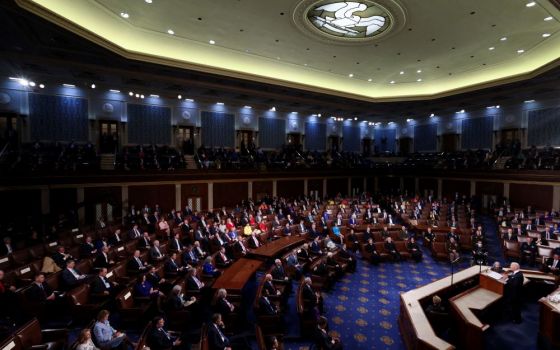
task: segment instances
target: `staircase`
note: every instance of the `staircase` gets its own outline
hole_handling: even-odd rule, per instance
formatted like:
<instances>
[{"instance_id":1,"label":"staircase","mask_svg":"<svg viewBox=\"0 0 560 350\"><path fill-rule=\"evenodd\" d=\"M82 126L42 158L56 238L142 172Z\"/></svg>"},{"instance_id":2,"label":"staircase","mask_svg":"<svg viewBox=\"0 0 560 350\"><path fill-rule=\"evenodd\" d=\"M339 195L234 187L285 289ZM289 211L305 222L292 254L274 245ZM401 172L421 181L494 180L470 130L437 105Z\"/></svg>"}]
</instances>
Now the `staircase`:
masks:
<instances>
[{"instance_id":1,"label":"staircase","mask_svg":"<svg viewBox=\"0 0 560 350\"><path fill-rule=\"evenodd\" d=\"M186 169L189 170L194 170L198 169L198 167L193 155L184 155L184 160L186 164Z\"/></svg>"},{"instance_id":2,"label":"staircase","mask_svg":"<svg viewBox=\"0 0 560 350\"><path fill-rule=\"evenodd\" d=\"M103 170L115 170L115 155L113 154L101 154L100 157L100 169Z\"/></svg>"},{"instance_id":3,"label":"staircase","mask_svg":"<svg viewBox=\"0 0 560 350\"><path fill-rule=\"evenodd\" d=\"M504 169L506 164L510 159L512 157L508 156L502 156L496 160L493 166L494 169Z\"/></svg>"}]
</instances>

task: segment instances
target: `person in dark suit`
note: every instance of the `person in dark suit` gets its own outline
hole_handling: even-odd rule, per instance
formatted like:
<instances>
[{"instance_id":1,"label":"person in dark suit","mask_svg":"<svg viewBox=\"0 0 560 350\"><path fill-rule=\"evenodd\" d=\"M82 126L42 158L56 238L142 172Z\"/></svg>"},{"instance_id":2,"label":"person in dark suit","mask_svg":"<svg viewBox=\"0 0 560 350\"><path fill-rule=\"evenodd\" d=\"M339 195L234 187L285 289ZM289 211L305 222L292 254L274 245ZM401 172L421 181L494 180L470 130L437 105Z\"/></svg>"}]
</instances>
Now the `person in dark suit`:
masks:
<instances>
[{"instance_id":1,"label":"person in dark suit","mask_svg":"<svg viewBox=\"0 0 560 350\"><path fill-rule=\"evenodd\" d=\"M192 291L200 291L205 285L203 282L198 279L197 274L197 268L193 268L189 270L188 271L186 280L186 284L187 290Z\"/></svg>"},{"instance_id":2,"label":"person in dark suit","mask_svg":"<svg viewBox=\"0 0 560 350\"><path fill-rule=\"evenodd\" d=\"M56 301L56 296L53 291L47 283L45 283L45 273L40 272L35 274L34 281L26 292L25 294L28 301L35 303L48 303Z\"/></svg>"},{"instance_id":3,"label":"person in dark suit","mask_svg":"<svg viewBox=\"0 0 560 350\"><path fill-rule=\"evenodd\" d=\"M111 246L115 246L123 244L124 242L123 238L121 236L121 231L122 230L118 229L109 237L108 242L108 244Z\"/></svg>"},{"instance_id":4,"label":"person in dark suit","mask_svg":"<svg viewBox=\"0 0 560 350\"><path fill-rule=\"evenodd\" d=\"M155 240L152 247L151 247L149 252L150 256L150 260L153 262L160 262L166 259L165 255L161 252L160 247L160 242L157 240Z\"/></svg>"},{"instance_id":5,"label":"person in dark suit","mask_svg":"<svg viewBox=\"0 0 560 350\"><path fill-rule=\"evenodd\" d=\"M135 251L132 258L127 262L127 271L133 274L137 274L143 272L145 272L148 268L148 264L141 260L140 256L140 252L139 250L135 250Z\"/></svg>"},{"instance_id":6,"label":"person in dark suit","mask_svg":"<svg viewBox=\"0 0 560 350\"><path fill-rule=\"evenodd\" d=\"M128 236L130 240L137 239L141 238L143 236L143 232L142 234L141 231L138 226L138 224L134 224L132 229L128 232Z\"/></svg>"},{"instance_id":7,"label":"person in dark suit","mask_svg":"<svg viewBox=\"0 0 560 350\"><path fill-rule=\"evenodd\" d=\"M521 315L522 293L524 279L523 274L520 270L520 266L517 262L510 263L510 271L506 283L504 293L507 308L510 310L513 323L522 323Z\"/></svg>"},{"instance_id":8,"label":"person in dark suit","mask_svg":"<svg viewBox=\"0 0 560 350\"><path fill-rule=\"evenodd\" d=\"M552 258L547 259L547 260L543 267L545 272L555 274L553 275L559 276L560 274L560 255L555 253Z\"/></svg>"},{"instance_id":9,"label":"person in dark suit","mask_svg":"<svg viewBox=\"0 0 560 350\"><path fill-rule=\"evenodd\" d=\"M218 253L217 255L216 253L215 259L216 265L220 267L226 267L230 265L231 265L232 261L227 257L225 247L221 247Z\"/></svg>"},{"instance_id":10,"label":"person in dark suit","mask_svg":"<svg viewBox=\"0 0 560 350\"><path fill-rule=\"evenodd\" d=\"M327 331L328 327L328 321L324 316L320 316L318 321L314 336L315 343L318 349L329 350L342 350L343 348L342 344L339 339L330 336Z\"/></svg>"},{"instance_id":11,"label":"person in dark suit","mask_svg":"<svg viewBox=\"0 0 560 350\"><path fill-rule=\"evenodd\" d=\"M348 267L348 271L355 272L357 263L356 257L355 255L351 250L347 249L346 244L341 244L341 248L338 252L338 258L342 260L347 263Z\"/></svg>"},{"instance_id":12,"label":"person in dark suit","mask_svg":"<svg viewBox=\"0 0 560 350\"><path fill-rule=\"evenodd\" d=\"M521 260L522 264L528 257L530 267L531 266L532 268L535 264L538 251L537 238L532 237L530 242L524 241L521 245Z\"/></svg>"},{"instance_id":13,"label":"person in dark suit","mask_svg":"<svg viewBox=\"0 0 560 350\"><path fill-rule=\"evenodd\" d=\"M317 316L323 313L323 299L320 293L315 291L312 286L312 281L310 277L306 277L303 282L302 291L302 296L304 305L304 309L309 312L313 313Z\"/></svg>"},{"instance_id":14,"label":"person in dark suit","mask_svg":"<svg viewBox=\"0 0 560 350\"><path fill-rule=\"evenodd\" d=\"M220 289L216 292L216 297L214 305L214 310L215 312L220 314L225 318L234 312L236 308L235 307L232 303L227 300L227 292L224 288Z\"/></svg>"},{"instance_id":15,"label":"person in dark suit","mask_svg":"<svg viewBox=\"0 0 560 350\"><path fill-rule=\"evenodd\" d=\"M3 243L0 246L0 256L8 255L13 253L15 249L13 248L10 237L6 237L3 239Z\"/></svg>"},{"instance_id":16,"label":"person in dark suit","mask_svg":"<svg viewBox=\"0 0 560 350\"><path fill-rule=\"evenodd\" d=\"M138 240L138 248L142 248L147 249L151 247L151 242L150 237L148 232L144 232L142 236Z\"/></svg>"},{"instance_id":17,"label":"person in dark suit","mask_svg":"<svg viewBox=\"0 0 560 350\"><path fill-rule=\"evenodd\" d=\"M92 296L96 299L105 299L110 296L114 296L117 291L116 286L117 288L117 283L111 283L107 278L107 268L100 268L98 274L98 276L94 277L90 283L90 292Z\"/></svg>"},{"instance_id":18,"label":"person in dark suit","mask_svg":"<svg viewBox=\"0 0 560 350\"><path fill-rule=\"evenodd\" d=\"M184 250L184 247L182 243L181 242L179 233L176 233L173 238L169 241L169 249L172 251L180 252Z\"/></svg>"},{"instance_id":19,"label":"person in dark suit","mask_svg":"<svg viewBox=\"0 0 560 350\"><path fill-rule=\"evenodd\" d=\"M66 262L73 259L73 257L65 252L65 247L61 245L57 247L57 250L52 256L53 261L63 270L66 266Z\"/></svg>"},{"instance_id":20,"label":"person in dark suit","mask_svg":"<svg viewBox=\"0 0 560 350\"><path fill-rule=\"evenodd\" d=\"M196 267L199 263L199 260L196 254L194 253L192 245L187 245L186 250L183 254L183 265L188 265L192 267Z\"/></svg>"},{"instance_id":21,"label":"person in dark suit","mask_svg":"<svg viewBox=\"0 0 560 350\"><path fill-rule=\"evenodd\" d=\"M86 258L87 258L97 253L97 250L94 245L93 245L91 236L86 236L85 241L85 242L80 245L80 249L79 250L81 259Z\"/></svg>"},{"instance_id":22,"label":"person in dark suit","mask_svg":"<svg viewBox=\"0 0 560 350\"><path fill-rule=\"evenodd\" d=\"M270 300L267 296L263 295L259 298L259 313L262 315L273 316L278 314L279 312L278 307L273 303Z\"/></svg>"},{"instance_id":23,"label":"person in dark suit","mask_svg":"<svg viewBox=\"0 0 560 350\"><path fill-rule=\"evenodd\" d=\"M378 265L380 261L381 257L380 256L378 251L377 253L376 247L374 243L372 238L369 238L367 243L364 247L364 250L369 253L370 253L371 257L370 258L370 262L375 265Z\"/></svg>"},{"instance_id":24,"label":"person in dark suit","mask_svg":"<svg viewBox=\"0 0 560 350\"><path fill-rule=\"evenodd\" d=\"M173 252L167 259L164 264L164 272L166 277L175 277L179 275L185 275L183 274L187 271L184 266L179 266L177 263L177 253Z\"/></svg>"},{"instance_id":25,"label":"person in dark suit","mask_svg":"<svg viewBox=\"0 0 560 350\"><path fill-rule=\"evenodd\" d=\"M208 332L207 336L209 348L209 350L226 350L249 349L251 348L247 341L243 338L238 336L234 336L230 338L224 334L224 328L225 326L222 320L222 316L218 313L214 313L212 317L212 321L208 327Z\"/></svg>"},{"instance_id":26,"label":"person in dark suit","mask_svg":"<svg viewBox=\"0 0 560 350\"><path fill-rule=\"evenodd\" d=\"M147 344L151 350L168 350L172 349L176 350L185 348L183 342L180 338L172 337L164 328L165 322L163 317L157 316L152 320L153 328L147 338Z\"/></svg>"},{"instance_id":27,"label":"person in dark suit","mask_svg":"<svg viewBox=\"0 0 560 350\"><path fill-rule=\"evenodd\" d=\"M386 251L392 256L395 261L399 261L401 260L401 256L396 247L391 237L387 237L385 241L385 245L384 246Z\"/></svg>"},{"instance_id":28,"label":"person in dark suit","mask_svg":"<svg viewBox=\"0 0 560 350\"><path fill-rule=\"evenodd\" d=\"M323 253L321 249L320 238L321 237L316 237L312 242L310 246L310 252L315 255L322 255Z\"/></svg>"},{"instance_id":29,"label":"person in dark suit","mask_svg":"<svg viewBox=\"0 0 560 350\"><path fill-rule=\"evenodd\" d=\"M89 276L79 273L75 268L75 262L73 259L69 259L66 263L66 268L62 271L61 275L61 279L62 285L67 291L83 283L87 282Z\"/></svg>"},{"instance_id":30,"label":"person in dark suit","mask_svg":"<svg viewBox=\"0 0 560 350\"><path fill-rule=\"evenodd\" d=\"M247 253L248 252L242 240L243 239L235 239L234 243L233 244L233 249L237 256L245 256Z\"/></svg>"},{"instance_id":31,"label":"person in dark suit","mask_svg":"<svg viewBox=\"0 0 560 350\"><path fill-rule=\"evenodd\" d=\"M114 265L114 261L109 258L108 254L109 250L107 246L102 246L101 250L97 256L96 257L93 266L97 268L109 268L109 267Z\"/></svg>"}]
</instances>

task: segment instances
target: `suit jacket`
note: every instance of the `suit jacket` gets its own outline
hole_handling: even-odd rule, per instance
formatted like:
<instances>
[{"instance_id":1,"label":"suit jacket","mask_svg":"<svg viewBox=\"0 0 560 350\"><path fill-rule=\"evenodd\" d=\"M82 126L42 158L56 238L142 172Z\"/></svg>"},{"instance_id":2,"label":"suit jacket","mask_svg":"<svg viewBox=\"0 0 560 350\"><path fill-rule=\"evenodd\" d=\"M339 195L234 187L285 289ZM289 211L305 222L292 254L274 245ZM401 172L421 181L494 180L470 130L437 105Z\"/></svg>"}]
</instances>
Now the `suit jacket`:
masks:
<instances>
[{"instance_id":1,"label":"suit jacket","mask_svg":"<svg viewBox=\"0 0 560 350\"><path fill-rule=\"evenodd\" d=\"M168 333L155 327L151 331L148 335L147 344L151 349L156 350L167 350L173 348L173 341Z\"/></svg>"},{"instance_id":2,"label":"suit jacket","mask_svg":"<svg viewBox=\"0 0 560 350\"><path fill-rule=\"evenodd\" d=\"M143 237L138 238L138 247L141 248L149 248L151 245L151 241L146 238L142 236Z\"/></svg>"},{"instance_id":3,"label":"suit jacket","mask_svg":"<svg viewBox=\"0 0 560 350\"><path fill-rule=\"evenodd\" d=\"M302 296L304 303L305 303L311 308L317 305L317 298L314 291L311 286L306 284L303 288L302 292Z\"/></svg>"},{"instance_id":4,"label":"suit jacket","mask_svg":"<svg viewBox=\"0 0 560 350\"><path fill-rule=\"evenodd\" d=\"M108 268L110 265L108 256L106 257L101 253L100 253L96 256L93 266L99 268Z\"/></svg>"},{"instance_id":5,"label":"suit jacket","mask_svg":"<svg viewBox=\"0 0 560 350\"><path fill-rule=\"evenodd\" d=\"M215 260L217 265L225 265L229 263L230 261L227 257L227 256L224 258L219 252L217 255L216 253ZM226 259L228 260L224 260Z\"/></svg>"},{"instance_id":6,"label":"suit jacket","mask_svg":"<svg viewBox=\"0 0 560 350\"><path fill-rule=\"evenodd\" d=\"M81 258L85 258L89 257L93 254L92 251L94 251L96 249L94 245L92 243L88 244L89 243L84 243L80 245L80 250L79 248Z\"/></svg>"},{"instance_id":7,"label":"suit jacket","mask_svg":"<svg viewBox=\"0 0 560 350\"><path fill-rule=\"evenodd\" d=\"M271 274L275 280L284 280L284 279L286 276L285 271L282 265L278 266L279 265L275 265L271 272Z\"/></svg>"},{"instance_id":8,"label":"suit jacket","mask_svg":"<svg viewBox=\"0 0 560 350\"><path fill-rule=\"evenodd\" d=\"M143 234L139 227L136 232L134 229L131 229L128 233L129 240L130 239L136 239L141 238Z\"/></svg>"},{"instance_id":9,"label":"suit jacket","mask_svg":"<svg viewBox=\"0 0 560 350\"><path fill-rule=\"evenodd\" d=\"M250 248L254 249L258 248L259 245L260 247L260 242L258 242L258 238L256 237L249 237L247 241L248 244Z\"/></svg>"},{"instance_id":10,"label":"suit jacket","mask_svg":"<svg viewBox=\"0 0 560 350\"><path fill-rule=\"evenodd\" d=\"M145 269L143 269L144 265L140 258L140 260L142 263L142 265L139 265L135 258L133 256L127 263L127 271L138 272Z\"/></svg>"},{"instance_id":11,"label":"suit jacket","mask_svg":"<svg viewBox=\"0 0 560 350\"><path fill-rule=\"evenodd\" d=\"M552 270L548 267L551 266L552 266L554 262L554 259L552 258L548 258L546 262L545 271L548 272L552 272ZM556 268L560 269L560 261L558 261L556 267ZM557 270L553 273L556 274L560 274L560 270Z\"/></svg>"},{"instance_id":12,"label":"suit jacket","mask_svg":"<svg viewBox=\"0 0 560 350\"><path fill-rule=\"evenodd\" d=\"M230 343L229 339L225 336L221 330L222 329L218 330L217 325L212 323L208 328L208 333L207 337L209 346L209 350L222 350L227 347L230 347Z\"/></svg>"},{"instance_id":13,"label":"suit jacket","mask_svg":"<svg viewBox=\"0 0 560 350\"><path fill-rule=\"evenodd\" d=\"M263 288L264 292L268 295L275 296L276 294L276 290L277 290L273 283L270 281L268 281L264 283Z\"/></svg>"},{"instance_id":14,"label":"suit jacket","mask_svg":"<svg viewBox=\"0 0 560 350\"><path fill-rule=\"evenodd\" d=\"M180 240L173 238L169 241L169 249L173 251L180 251L184 248L183 247L181 243Z\"/></svg>"},{"instance_id":15,"label":"suit jacket","mask_svg":"<svg viewBox=\"0 0 560 350\"><path fill-rule=\"evenodd\" d=\"M194 291L199 291L200 289L195 281L192 276L190 276L186 278L186 282L187 290Z\"/></svg>"},{"instance_id":16,"label":"suit jacket","mask_svg":"<svg viewBox=\"0 0 560 350\"><path fill-rule=\"evenodd\" d=\"M156 249L156 247L152 247L149 252L151 260L153 261L157 260L161 260L162 256L163 258L163 253L162 253L160 248ZM158 252L159 250L159 254Z\"/></svg>"},{"instance_id":17,"label":"suit jacket","mask_svg":"<svg viewBox=\"0 0 560 350\"><path fill-rule=\"evenodd\" d=\"M92 281L90 285L90 292L93 294L101 294L106 291L111 291L111 287L107 288L105 284L101 279L101 277L97 276L92 280ZM110 286L110 283L106 278L105 280Z\"/></svg>"},{"instance_id":18,"label":"suit jacket","mask_svg":"<svg viewBox=\"0 0 560 350\"><path fill-rule=\"evenodd\" d=\"M186 265L191 265L193 266L198 264L199 260L196 254L191 250L190 252L188 251L183 254L183 264Z\"/></svg>"},{"instance_id":19,"label":"suit jacket","mask_svg":"<svg viewBox=\"0 0 560 350\"><path fill-rule=\"evenodd\" d=\"M43 288L39 287L36 283L32 283L28 290L26 292L26 299L32 302L43 302L47 301L47 297L51 295L53 291L50 287L45 281L44 283L42 283Z\"/></svg>"},{"instance_id":20,"label":"suit jacket","mask_svg":"<svg viewBox=\"0 0 560 350\"><path fill-rule=\"evenodd\" d=\"M522 272L517 272L509 277L506 283L505 290L505 297L512 302L519 302L521 298L522 290L524 279Z\"/></svg>"},{"instance_id":21,"label":"suit jacket","mask_svg":"<svg viewBox=\"0 0 560 350\"><path fill-rule=\"evenodd\" d=\"M277 314L277 310L276 305L270 302L270 300L265 296L261 296L259 302L259 311L261 314L268 315L275 315Z\"/></svg>"},{"instance_id":22,"label":"suit jacket","mask_svg":"<svg viewBox=\"0 0 560 350\"><path fill-rule=\"evenodd\" d=\"M81 283L82 280L77 279L66 267L62 272L61 275L62 284L68 289L70 289L76 286Z\"/></svg>"},{"instance_id":23,"label":"suit jacket","mask_svg":"<svg viewBox=\"0 0 560 350\"><path fill-rule=\"evenodd\" d=\"M219 313L223 316L229 315L232 312L230 307L224 298L219 298L221 299L217 300L215 307L215 312Z\"/></svg>"},{"instance_id":24,"label":"suit jacket","mask_svg":"<svg viewBox=\"0 0 560 350\"><path fill-rule=\"evenodd\" d=\"M125 243L124 242L123 237L122 238L119 234L119 239L118 241L115 233L111 235L108 240L108 244L112 246L113 246Z\"/></svg>"},{"instance_id":25,"label":"suit jacket","mask_svg":"<svg viewBox=\"0 0 560 350\"><path fill-rule=\"evenodd\" d=\"M317 327L314 332L314 336L315 342L320 349L325 350L329 350L336 349L338 344L338 342L336 345L332 343L332 339L328 334L328 333L323 331Z\"/></svg>"}]
</instances>

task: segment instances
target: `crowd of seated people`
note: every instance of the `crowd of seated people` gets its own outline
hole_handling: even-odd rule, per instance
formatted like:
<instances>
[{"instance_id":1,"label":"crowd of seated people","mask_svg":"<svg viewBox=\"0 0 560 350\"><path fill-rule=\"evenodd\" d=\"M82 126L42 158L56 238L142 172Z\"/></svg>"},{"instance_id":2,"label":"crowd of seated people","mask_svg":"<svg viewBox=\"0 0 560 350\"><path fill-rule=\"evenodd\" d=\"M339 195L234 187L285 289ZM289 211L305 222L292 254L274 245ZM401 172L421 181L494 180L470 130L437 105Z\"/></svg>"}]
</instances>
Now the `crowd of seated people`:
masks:
<instances>
[{"instance_id":1,"label":"crowd of seated people","mask_svg":"<svg viewBox=\"0 0 560 350\"><path fill-rule=\"evenodd\" d=\"M499 224L500 230L500 236L504 253L510 259L526 264L530 267L539 267L543 272L552 273L560 277L560 270L558 269L560 254L560 212L553 210L549 211L537 210L530 206L523 208L512 208L507 199L502 199L500 205L495 208L495 215Z\"/></svg>"}]
</instances>

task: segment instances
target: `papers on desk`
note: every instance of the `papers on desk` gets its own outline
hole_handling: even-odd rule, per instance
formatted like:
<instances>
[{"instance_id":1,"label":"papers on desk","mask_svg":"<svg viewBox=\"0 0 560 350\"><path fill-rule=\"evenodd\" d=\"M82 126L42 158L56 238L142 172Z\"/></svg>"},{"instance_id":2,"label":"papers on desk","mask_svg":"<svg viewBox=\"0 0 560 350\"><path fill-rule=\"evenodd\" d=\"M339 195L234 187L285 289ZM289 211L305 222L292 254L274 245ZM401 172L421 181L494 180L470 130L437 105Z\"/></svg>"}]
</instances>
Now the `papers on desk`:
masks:
<instances>
[{"instance_id":1,"label":"papers on desk","mask_svg":"<svg viewBox=\"0 0 560 350\"><path fill-rule=\"evenodd\" d=\"M504 277L501 274L494 271L489 270L486 272L487 276L488 276L496 280L500 280Z\"/></svg>"}]
</instances>

